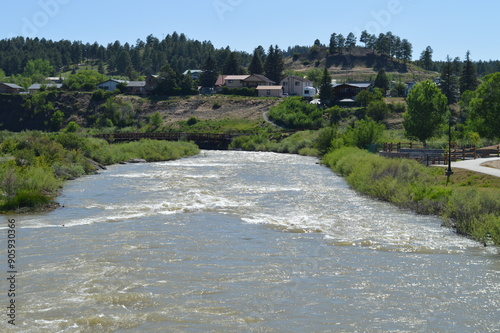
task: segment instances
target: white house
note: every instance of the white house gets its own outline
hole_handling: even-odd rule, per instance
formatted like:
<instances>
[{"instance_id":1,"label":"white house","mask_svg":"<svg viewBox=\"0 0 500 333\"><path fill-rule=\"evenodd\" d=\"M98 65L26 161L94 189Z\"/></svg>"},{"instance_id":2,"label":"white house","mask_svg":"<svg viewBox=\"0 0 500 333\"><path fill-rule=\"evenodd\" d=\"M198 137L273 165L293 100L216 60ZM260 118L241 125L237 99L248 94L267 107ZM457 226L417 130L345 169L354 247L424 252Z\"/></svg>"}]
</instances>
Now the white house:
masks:
<instances>
[{"instance_id":1,"label":"white house","mask_svg":"<svg viewBox=\"0 0 500 333\"><path fill-rule=\"evenodd\" d=\"M313 82L304 78L297 76L292 76L290 75L281 80L281 84L283 87L283 93L292 96L300 96L308 98L313 98L317 91L313 86Z\"/></svg>"}]
</instances>

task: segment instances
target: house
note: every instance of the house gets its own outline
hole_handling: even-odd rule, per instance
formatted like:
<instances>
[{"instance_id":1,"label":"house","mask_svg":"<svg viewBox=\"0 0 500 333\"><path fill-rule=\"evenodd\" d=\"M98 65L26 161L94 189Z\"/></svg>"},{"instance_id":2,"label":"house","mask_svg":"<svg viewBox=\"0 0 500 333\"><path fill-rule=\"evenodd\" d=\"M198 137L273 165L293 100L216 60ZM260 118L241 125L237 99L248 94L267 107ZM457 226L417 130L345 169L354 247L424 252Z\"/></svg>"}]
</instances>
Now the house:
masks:
<instances>
[{"instance_id":1,"label":"house","mask_svg":"<svg viewBox=\"0 0 500 333\"><path fill-rule=\"evenodd\" d=\"M216 86L220 87L224 86L230 88L256 88L261 85L271 86L275 84L275 82L269 79L263 75L257 74L250 75L222 75L217 78Z\"/></svg>"},{"instance_id":2,"label":"house","mask_svg":"<svg viewBox=\"0 0 500 333\"><path fill-rule=\"evenodd\" d=\"M283 87L283 93L292 96L300 96L312 99L316 93L316 89L313 86L313 82L304 78L297 76L292 76L290 75L281 80L281 84Z\"/></svg>"},{"instance_id":3,"label":"house","mask_svg":"<svg viewBox=\"0 0 500 333\"><path fill-rule=\"evenodd\" d=\"M18 85L9 83L0 83L0 93L20 93L24 91L24 88Z\"/></svg>"},{"instance_id":4,"label":"house","mask_svg":"<svg viewBox=\"0 0 500 333\"><path fill-rule=\"evenodd\" d=\"M124 92L127 94L131 94L140 95L148 94L148 92L146 89L146 81L132 81L128 82Z\"/></svg>"},{"instance_id":5,"label":"house","mask_svg":"<svg viewBox=\"0 0 500 333\"><path fill-rule=\"evenodd\" d=\"M283 86L270 85L270 86L263 85L257 87L258 95L260 97L283 97Z\"/></svg>"},{"instance_id":6,"label":"house","mask_svg":"<svg viewBox=\"0 0 500 333\"><path fill-rule=\"evenodd\" d=\"M336 101L343 100L355 100L355 98L361 91L370 89L373 86L371 82L350 82L352 83L334 84L333 86L334 94Z\"/></svg>"},{"instance_id":7,"label":"house","mask_svg":"<svg viewBox=\"0 0 500 333\"><path fill-rule=\"evenodd\" d=\"M190 73L192 79L195 80L199 79L200 76L203 71L204 70L187 70L182 74L184 75L188 75Z\"/></svg>"},{"instance_id":8,"label":"house","mask_svg":"<svg viewBox=\"0 0 500 333\"><path fill-rule=\"evenodd\" d=\"M48 83L46 84L34 84L29 87L28 86L28 91L31 95L32 94L39 91L49 89L61 89L63 85L64 84L56 83Z\"/></svg>"},{"instance_id":9,"label":"house","mask_svg":"<svg viewBox=\"0 0 500 333\"><path fill-rule=\"evenodd\" d=\"M156 75L150 75L146 77L145 86L146 87L144 87L147 93L149 94L157 88L160 81L159 77Z\"/></svg>"},{"instance_id":10,"label":"house","mask_svg":"<svg viewBox=\"0 0 500 333\"><path fill-rule=\"evenodd\" d=\"M112 91L116 90L118 85L122 83L127 83L129 82L124 80L110 79L97 85L97 88L100 89L107 91Z\"/></svg>"}]
</instances>

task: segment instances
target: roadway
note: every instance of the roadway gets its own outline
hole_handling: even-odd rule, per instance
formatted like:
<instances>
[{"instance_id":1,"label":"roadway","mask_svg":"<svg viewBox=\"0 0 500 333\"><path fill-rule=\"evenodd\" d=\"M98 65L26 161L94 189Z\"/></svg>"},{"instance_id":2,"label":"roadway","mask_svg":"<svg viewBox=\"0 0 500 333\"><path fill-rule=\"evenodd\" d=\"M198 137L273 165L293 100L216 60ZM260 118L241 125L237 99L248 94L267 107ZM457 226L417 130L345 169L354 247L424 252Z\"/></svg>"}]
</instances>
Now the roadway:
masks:
<instances>
[{"instance_id":1,"label":"roadway","mask_svg":"<svg viewBox=\"0 0 500 333\"><path fill-rule=\"evenodd\" d=\"M485 166L481 166L483 163L491 161L500 161L500 158L495 157L493 158L482 158L471 160L460 161L456 162L452 162L451 165L452 169L455 168L459 168L468 170L481 173L490 175L500 177L500 169Z\"/></svg>"}]
</instances>

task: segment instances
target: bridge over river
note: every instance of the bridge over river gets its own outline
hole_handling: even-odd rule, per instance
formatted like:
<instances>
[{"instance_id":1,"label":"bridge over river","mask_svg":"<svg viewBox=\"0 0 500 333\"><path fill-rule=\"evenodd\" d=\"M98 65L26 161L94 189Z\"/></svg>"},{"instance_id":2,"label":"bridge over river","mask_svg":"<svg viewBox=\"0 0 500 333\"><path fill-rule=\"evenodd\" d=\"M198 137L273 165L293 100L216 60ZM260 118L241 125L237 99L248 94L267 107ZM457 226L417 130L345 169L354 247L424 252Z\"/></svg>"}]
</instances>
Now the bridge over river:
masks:
<instances>
[{"instance_id":1,"label":"bridge over river","mask_svg":"<svg viewBox=\"0 0 500 333\"><path fill-rule=\"evenodd\" d=\"M163 140L170 141L178 141L182 140L195 142L201 149L226 150L233 139L244 134L224 134L202 133L169 132L153 132L149 133L123 133L101 134L95 135L95 137L107 140L109 142L124 142L137 141L143 139Z\"/></svg>"}]
</instances>

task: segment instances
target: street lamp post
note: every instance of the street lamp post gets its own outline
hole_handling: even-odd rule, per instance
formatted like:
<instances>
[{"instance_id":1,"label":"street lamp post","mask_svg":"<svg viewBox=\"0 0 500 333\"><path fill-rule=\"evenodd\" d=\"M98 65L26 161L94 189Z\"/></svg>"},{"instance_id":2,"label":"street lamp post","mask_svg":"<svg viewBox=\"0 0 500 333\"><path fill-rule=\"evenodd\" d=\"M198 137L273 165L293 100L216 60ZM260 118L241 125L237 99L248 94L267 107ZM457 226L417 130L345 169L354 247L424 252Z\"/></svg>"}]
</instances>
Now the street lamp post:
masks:
<instances>
[{"instance_id":1,"label":"street lamp post","mask_svg":"<svg viewBox=\"0 0 500 333\"><path fill-rule=\"evenodd\" d=\"M448 159L448 167L445 173L449 180L449 178L453 173L452 169L451 168L451 146L452 134L451 136L452 121L453 121L451 117L450 116L449 123L449 140Z\"/></svg>"}]
</instances>

